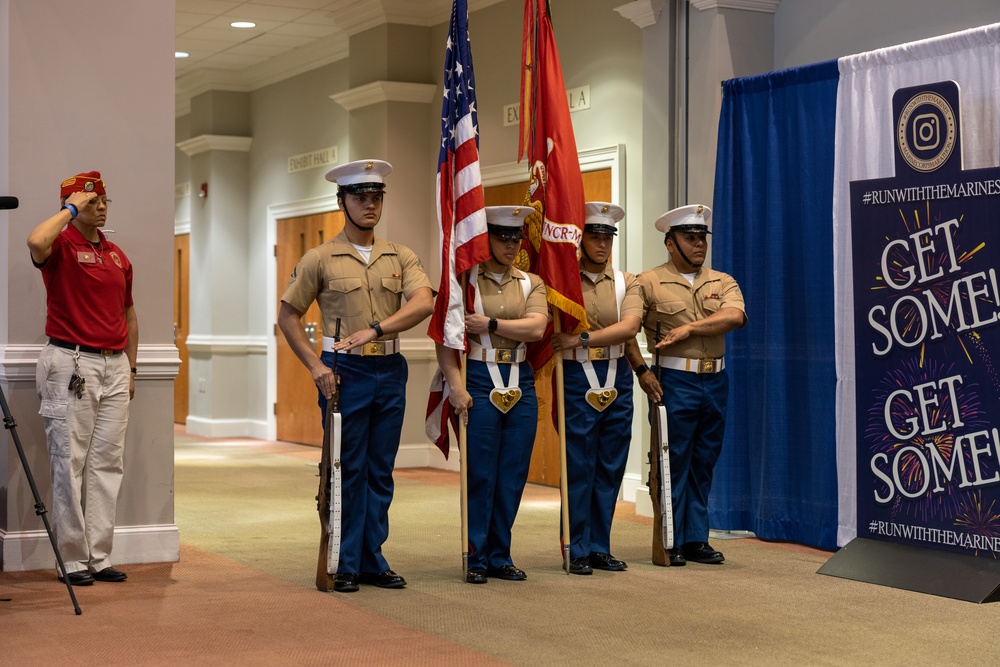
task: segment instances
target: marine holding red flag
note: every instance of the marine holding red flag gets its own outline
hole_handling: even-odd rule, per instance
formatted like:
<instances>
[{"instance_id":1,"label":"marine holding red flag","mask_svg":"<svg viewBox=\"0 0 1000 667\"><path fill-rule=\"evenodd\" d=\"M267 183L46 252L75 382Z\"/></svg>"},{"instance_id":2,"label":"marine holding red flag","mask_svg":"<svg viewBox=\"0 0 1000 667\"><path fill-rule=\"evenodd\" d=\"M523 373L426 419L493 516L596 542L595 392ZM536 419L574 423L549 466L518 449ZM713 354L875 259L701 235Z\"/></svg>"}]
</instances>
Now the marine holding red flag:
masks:
<instances>
[{"instance_id":1,"label":"marine holding red flag","mask_svg":"<svg viewBox=\"0 0 1000 667\"><path fill-rule=\"evenodd\" d=\"M544 0L526 0L522 58L522 98L520 159L524 152L523 140L527 139L527 155L530 162L530 202L538 214L528 220L528 238L525 244L530 260L529 270L541 276L547 287L547 301L561 312L561 330L573 333L588 327L577 265L583 231L585 204L582 178L563 77L549 15L548 2ZM529 351L529 362L537 370L552 357L548 337Z\"/></svg>"},{"instance_id":2,"label":"marine holding red flag","mask_svg":"<svg viewBox=\"0 0 1000 667\"><path fill-rule=\"evenodd\" d=\"M463 273L490 257L478 147L478 127L471 45L469 37L467 0L454 0L444 66L444 100L442 106L442 127L437 180L438 214L441 236L441 278L433 315L427 333L435 342L455 350L465 350L465 310L460 279ZM447 458L450 449L447 424L453 419L448 399L449 388L438 371L432 380L424 430Z\"/></svg>"}]
</instances>

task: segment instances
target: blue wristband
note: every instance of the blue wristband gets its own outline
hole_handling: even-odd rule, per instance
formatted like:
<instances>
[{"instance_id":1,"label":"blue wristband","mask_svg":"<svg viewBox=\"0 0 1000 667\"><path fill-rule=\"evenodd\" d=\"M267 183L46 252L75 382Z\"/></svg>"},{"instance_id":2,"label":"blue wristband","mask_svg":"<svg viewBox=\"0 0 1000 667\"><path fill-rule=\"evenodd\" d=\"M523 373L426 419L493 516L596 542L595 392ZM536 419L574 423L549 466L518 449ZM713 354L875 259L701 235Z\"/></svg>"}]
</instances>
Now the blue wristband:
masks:
<instances>
[{"instance_id":1,"label":"blue wristband","mask_svg":"<svg viewBox=\"0 0 1000 667\"><path fill-rule=\"evenodd\" d=\"M78 211L77 207L69 203L65 203L60 209L65 209L70 211L71 215L71 219L75 219L78 215Z\"/></svg>"}]
</instances>

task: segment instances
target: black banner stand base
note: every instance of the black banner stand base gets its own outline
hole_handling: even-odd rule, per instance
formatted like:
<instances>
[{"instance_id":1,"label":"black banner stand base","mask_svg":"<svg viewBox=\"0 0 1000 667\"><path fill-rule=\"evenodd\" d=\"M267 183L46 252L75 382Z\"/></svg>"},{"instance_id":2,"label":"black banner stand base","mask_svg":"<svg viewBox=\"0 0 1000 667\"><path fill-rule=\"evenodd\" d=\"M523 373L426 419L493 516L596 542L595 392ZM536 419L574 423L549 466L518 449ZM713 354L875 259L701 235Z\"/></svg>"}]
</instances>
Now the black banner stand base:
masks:
<instances>
[{"instance_id":1,"label":"black banner stand base","mask_svg":"<svg viewBox=\"0 0 1000 667\"><path fill-rule=\"evenodd\" d=\"M1000 562L989 556L977 557L857 537L832 556L816 573L978 603L994 602L1000 600Z\"/></svg>"}]
</instances>

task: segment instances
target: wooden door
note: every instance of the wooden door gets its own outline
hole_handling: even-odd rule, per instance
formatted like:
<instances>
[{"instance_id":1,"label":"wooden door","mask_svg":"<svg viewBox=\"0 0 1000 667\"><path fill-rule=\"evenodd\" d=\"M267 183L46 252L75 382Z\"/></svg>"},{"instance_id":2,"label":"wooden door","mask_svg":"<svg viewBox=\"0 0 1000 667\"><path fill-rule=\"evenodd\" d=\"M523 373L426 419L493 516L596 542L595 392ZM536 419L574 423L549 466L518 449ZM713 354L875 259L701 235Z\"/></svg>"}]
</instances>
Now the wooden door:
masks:
<instances>
[{"instance_id":1,"label":"wooden door","mask_svg":"<svg viewBox=\"0 0 1000 667\"><path fill-rule=\"evenodd\" d=\"M554 401L552 382L555 366L554 358L535 373L535 386L539 408L535 442L532 452L528 481L549 486L559 486L561 470L559 436L553 424L552 412ZM611 169L583 173L585 201L609 201L611 197ZM527 187L527 182L485 188L485 202L487 206L504 205L519 205L523 202Z\"/></svg>"},{"instance_id":2,"label":"wooden door","mask_svg":"<svg viewBox=\"0 0 1000 667\"><path fill-rule=\"evenodd\" d=\"M174 423L185 424L189 408L188 387L189 389L188 354L186 342L189 331L189 279L190 271L189 260L190 234L174 236L174 343L178 349L180 364L174 382Z\"/></svg>"},{"instance_id":3,"label":"wooden door","mask_svg":"<svg viewBox=\"0 0 1000 667\"><path fill-rule=\"evenodd\" d=\"M277 440L322 446L323 432L321 415L317 403L317 390L309 372L301 363L276 327L277 351L277 397L275 408ZM307 250L321 245L335 236L344 228L344 217L340 211L278 220L276 253L278 309L290 275L301 257ZM323 331L319 306L314 302L302 318L309 336L316 341L316 353L321 354Z\"/></svg>"}]
</instances>

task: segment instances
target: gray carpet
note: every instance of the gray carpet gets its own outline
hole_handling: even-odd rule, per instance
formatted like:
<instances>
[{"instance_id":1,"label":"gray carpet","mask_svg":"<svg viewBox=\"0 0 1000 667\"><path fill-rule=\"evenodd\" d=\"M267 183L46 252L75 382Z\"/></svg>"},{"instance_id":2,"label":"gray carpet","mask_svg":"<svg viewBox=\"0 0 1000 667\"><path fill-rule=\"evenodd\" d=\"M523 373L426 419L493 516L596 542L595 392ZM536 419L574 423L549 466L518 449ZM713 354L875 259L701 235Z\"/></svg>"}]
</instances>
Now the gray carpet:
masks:
<instances>
[{"instance_id":1,"label":"gray carpet","mask_svg":"<svg viewBox=\"0 0 1000 667\"><path fill-rule=\"evenodd\" d=\"M410 586L400 591L364 587L357 594L328 594L352 607L514 664L632 665L687 664L732 665L867 665L996 664L1000 642L996 638L1000 607L961 602L815 574L830 554L809 548L744 539L715 541L728 560L721 566L690 564L683 568L659 568L649 562L651 522L631 515L631 505L621 503L612 539L614 554L631 564L626 573L596 572L590 577L566 576L560 568L558 490L529 485L514 530L513 557L530 576L527 582L492 581L480 587L461 582L457 474L423 469L397 471L390 535L384 551L392 567L407 578ZM176 513L182 541L308 589L313 588L319 528L315 506L317 449L292 445L249 441L208 442L180 436L177 440Z\"/></svg>"}]
</instances>

